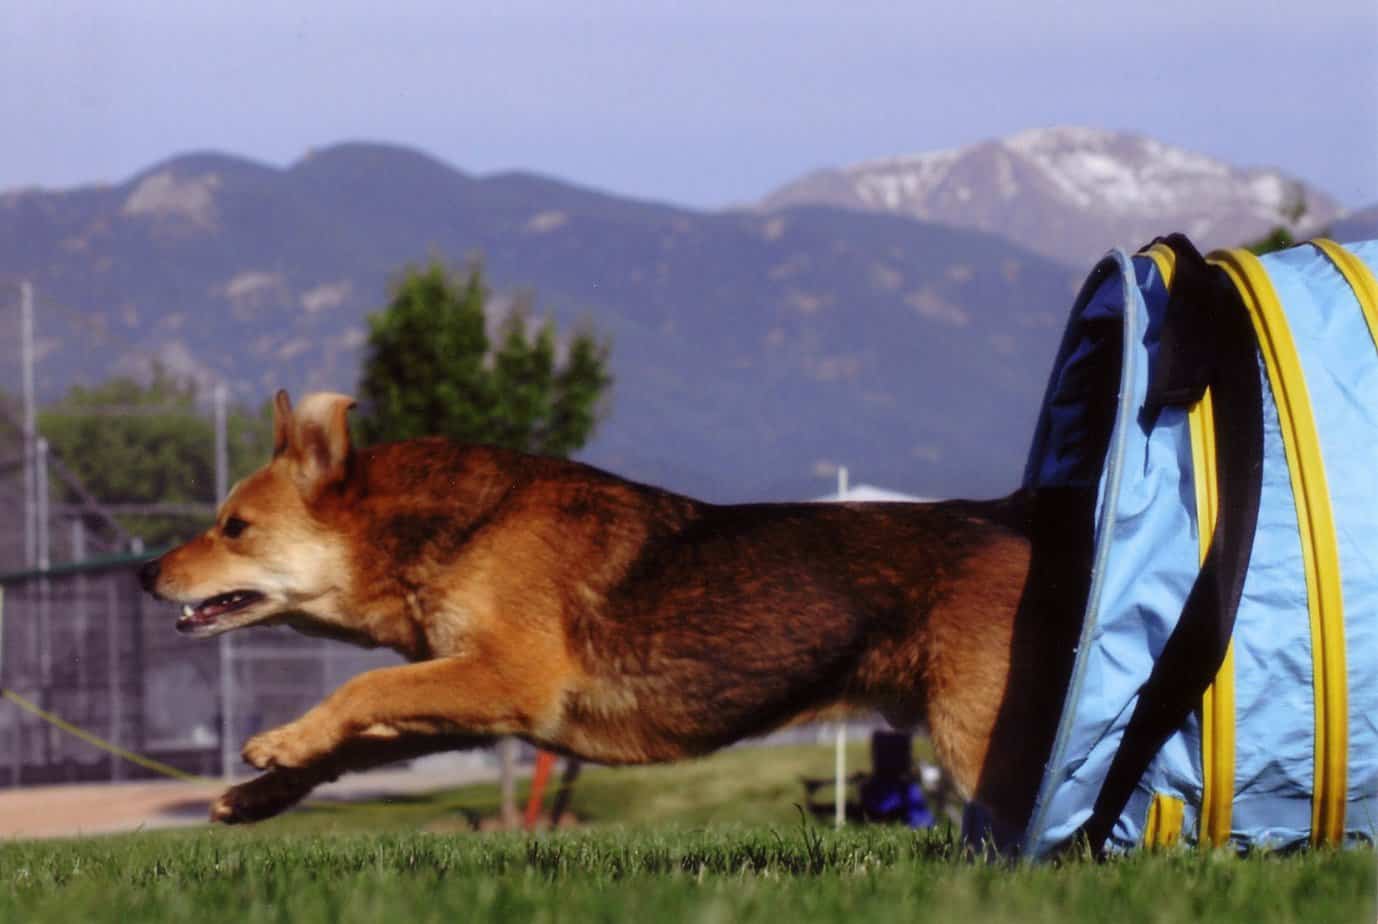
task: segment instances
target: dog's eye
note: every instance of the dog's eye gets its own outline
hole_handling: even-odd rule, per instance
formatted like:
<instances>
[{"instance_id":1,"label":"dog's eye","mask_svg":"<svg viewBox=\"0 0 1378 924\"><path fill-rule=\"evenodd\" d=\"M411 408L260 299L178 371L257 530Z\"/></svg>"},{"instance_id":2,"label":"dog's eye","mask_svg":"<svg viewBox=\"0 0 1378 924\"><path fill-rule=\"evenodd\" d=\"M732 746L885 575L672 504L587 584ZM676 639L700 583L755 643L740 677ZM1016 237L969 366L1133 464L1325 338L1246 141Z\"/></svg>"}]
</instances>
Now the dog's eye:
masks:
<instances>
[{"instance_id":1,"label":"dog's eye","mask_svg":"<svg viewBox=\"0 0 1378 924\"><path fill-rule=\"evenodd\" d=\"M227 538L234 539L239 537L249 525L245 520L235 516L231 516L225 522L222 528L222 532Z\"/></svg>"}]
</instances>

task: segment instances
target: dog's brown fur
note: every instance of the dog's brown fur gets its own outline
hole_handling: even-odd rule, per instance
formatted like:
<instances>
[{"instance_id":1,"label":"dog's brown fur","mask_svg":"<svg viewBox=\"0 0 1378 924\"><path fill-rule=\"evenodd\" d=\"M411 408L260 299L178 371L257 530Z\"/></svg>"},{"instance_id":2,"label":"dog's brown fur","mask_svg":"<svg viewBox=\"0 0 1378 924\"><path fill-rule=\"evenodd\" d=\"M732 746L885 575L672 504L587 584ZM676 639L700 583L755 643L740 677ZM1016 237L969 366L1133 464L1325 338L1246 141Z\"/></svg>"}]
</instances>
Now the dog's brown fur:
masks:
<instances>
[{"instance_id":1,"label":"dog's brown fur","mask_svg":"<svg viewBox=\"0 0 1378 924\"><path fill-rule=\"evenodd\" d=\"M202 633L257 623L287 623L308 632L394 648L413 663L360 674L295 722L251 738L243 757L266 774L227 791L212 809L219 821L247 821L277 813L341 772L511 734L560 752L611 765L694 757L827 708L878 710L897 725L927 724L940 757L962 790L1013 823L1029 810L1040 744L1050 736L1047 705L1030 692L1043 666L1037 628L1019 607L1031 558L1022 499L927 504L715 506L624 480L579 464L428 438L356 451L349 444L345 396L311 395L294 414L284 393L278 393L275 458L232 490L211 530L163 557L146 579L153 593L188 604L241 588L267 596ZM232 517L249 524L235 539L226 534Z\"/></svg>"}]
</instances>

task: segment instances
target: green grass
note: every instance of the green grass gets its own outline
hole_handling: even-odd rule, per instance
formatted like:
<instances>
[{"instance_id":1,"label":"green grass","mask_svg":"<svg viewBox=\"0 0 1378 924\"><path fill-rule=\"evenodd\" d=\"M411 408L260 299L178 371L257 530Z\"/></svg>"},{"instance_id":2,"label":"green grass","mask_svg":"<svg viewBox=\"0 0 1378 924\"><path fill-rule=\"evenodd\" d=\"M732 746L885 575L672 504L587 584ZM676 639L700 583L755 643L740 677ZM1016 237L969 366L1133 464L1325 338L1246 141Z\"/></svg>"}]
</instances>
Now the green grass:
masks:
<instances>
[{"instance_id":1,"label":"green grass","mask_svg":"<svg viewBox=\"0 0 1378 924\"><path fill-rule=\"evenodd\" d=\"M0 923L177 920L216 922L636 921L735 922L1014 922L1359 921L1374 921L1374 851L1306 852L1285 856L1182 853L1142 854L1101 864L1079 861L1024 867L966 857L949 832L857 827L838 833L802 820L792 803L800 800L799 774L823 775L832 763L827 748L732 751L706 761L666 768L592 771L580 783L574 809L592 825L579 831L537 836L458 832L461 811L492 806L492 787L474 787L383 804L313 807L249 829L211 829L0 845Z\"/></svg>"},{"instance_id":2,"label":"green grass","mask_svg":"<svg viewBox=\"0 0 1378 924\"><path fill-rule=\"evenodd\" d=\"M869 828L846 833L730 829L661 833L610 830L540 837L406 833L325 836L223 831L146 834L85 841L10 844L0 849L0 920L17 922L185 920L198 922L549 921L895 922L900 921L1138 922L1237 921L1373 921L1373 853L1356 851L1238 859L1231 856L1157 855L1105 863L1013 868L965 860L945 837Z\"/></svg>"}]
</instances>

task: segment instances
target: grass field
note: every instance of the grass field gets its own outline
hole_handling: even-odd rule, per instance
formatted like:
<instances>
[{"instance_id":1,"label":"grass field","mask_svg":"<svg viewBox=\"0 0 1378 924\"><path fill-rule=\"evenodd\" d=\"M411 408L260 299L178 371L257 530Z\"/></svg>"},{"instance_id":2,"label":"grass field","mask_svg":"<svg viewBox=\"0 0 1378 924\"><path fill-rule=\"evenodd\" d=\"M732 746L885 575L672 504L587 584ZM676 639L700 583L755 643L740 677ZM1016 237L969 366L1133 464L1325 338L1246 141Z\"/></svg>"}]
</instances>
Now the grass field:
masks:
<instances>
[{"instance_id":1,"label":"grass field","mask_svg":"<svg viewBox=\"0 0 1378 924\"><path fill-rule=\"evenodd\" d=\"M255 828L178 831L62 841L6 843L0 849L0 922L189 920L199 922L550 921L836 922L959 921L1374 921L1375 857L1371 850L1246 857L1189 853L1146 855L1100 864L1079 862L1023 868L965 858L949 833L859 827L838 833L802 820L791 803L799 801L798 775L824 772L831 761L827 749L734 750L711 760L667 768L589 772L573 804L587 827L551 835L476 834L463 830L465 813L491 807L492 787L475 787L381 804L313 806Z\"/></svg>"}]
</instances>

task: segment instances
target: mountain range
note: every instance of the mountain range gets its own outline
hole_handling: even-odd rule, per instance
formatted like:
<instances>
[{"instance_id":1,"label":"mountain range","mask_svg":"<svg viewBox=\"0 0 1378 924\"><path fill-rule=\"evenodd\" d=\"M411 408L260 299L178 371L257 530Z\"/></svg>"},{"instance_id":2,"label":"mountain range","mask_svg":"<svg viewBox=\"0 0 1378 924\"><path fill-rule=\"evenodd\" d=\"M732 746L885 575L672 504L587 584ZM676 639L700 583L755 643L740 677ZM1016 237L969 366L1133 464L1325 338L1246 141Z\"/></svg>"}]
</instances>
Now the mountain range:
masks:
<instances>
[{"instance_id":1,"label":"mountain range","mask_svg":"<svg viewBox=\"0 0 1378 924\"><path fill-rule=\"evenodd\" d=\"M1302 230L1324 228L1340 216L1342 210L1331 196L1275 168L1242 168L1147 137L1098 129L1064 127L1034 130L965 147L934 151L816 171L765 196L758 207L769 210L803 204L826 205L904 215L957 227L999 233L1053 259L1084 266L1112 246L1136 247L1169 229L1183 231L1205 250L1260 237L1277 225L1300 225Z\"/></svg>"},{"instance_id":2,"label":"mountain range","mask_svg":"<svg viewBox=\"0 0 1378 924\"><path fill-rule=\"evenodd\" d=\"M390 282L405 265L437 257L457 266L480 257L500 308L525 291L563 327L584 322L610 338L616 383L599 432L579 457L622 474L715 500L788 499L823 494L838 463L868 482L930 496L996 494L1016 484L1049 364L1072 296L1090 261L1055 259L1037 229L1072 220L1017 168L1005 235L957 225L950 212L917 217L901 208L858 208L855 201L813 201L799 192L770 196L758 207L713 213L624 198L520 171L477 177L404 147L355 143L321 149L282 169L212 152L175 157L118 184L53 191L18 190L0 194L0 316L13 314L14 282L28 278L38 290L39 389L49 399L76 382L145 371L153 360L200 382L228 382L239 401L258 403L276 387L354 390L367 315L385 305ZM1232 244L1251 233L1254 211L1223 216L1215 227ZM1004 161L993 156L989 183L968 170L972 190L998 185ZM1309 215L1335 205L1307 189ZM958 195L953 165L936 188ZM1126 242L1136 243L1180 225L1157 225ZM1107 233L1095 250L1120 241Z\"/></svg>"},{"instance_id":3,"label":"mountain range","mask_svg":"<svg viewBox=\"0 0 1378 924\"><path fill-rule=\"evenodd\" d=\"M1329 230L1334 239L1341 241L1357 241L1378 239L1378 204L1350 213L1334 222Z\"/></svg>"}]
</instances>

